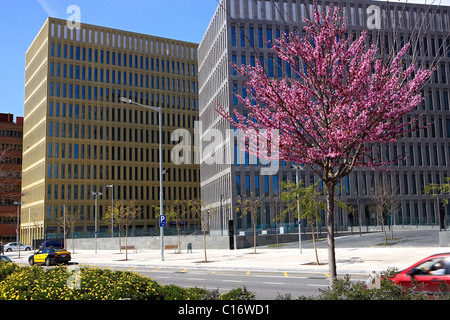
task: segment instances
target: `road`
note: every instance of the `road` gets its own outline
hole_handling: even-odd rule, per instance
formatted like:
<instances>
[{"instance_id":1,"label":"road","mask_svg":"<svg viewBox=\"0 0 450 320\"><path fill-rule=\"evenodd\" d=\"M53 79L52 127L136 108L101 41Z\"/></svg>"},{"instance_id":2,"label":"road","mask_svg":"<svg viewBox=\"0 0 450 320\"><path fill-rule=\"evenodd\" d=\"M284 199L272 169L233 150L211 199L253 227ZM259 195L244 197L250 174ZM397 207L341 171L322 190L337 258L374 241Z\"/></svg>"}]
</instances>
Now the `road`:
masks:
<instances>
[{"instance_id":1,"label":"road","mask_svg":"<svg viewBox=\"0 0 450 320\"><path fill-rule=\"evenodd\" d=\"M263 260L256 260L260 265L261 269L255 268L255 264L249 264L245 256L240 258L248 264L239 265L240 259L236 260L236 265L216 267L212 265L204 268L192 267L192 259L185 260L180 266L165 266L161 268L146 256L139 261L137 255L127 267L121 267L128 270L132 269L139 273L146 275L162 284L174 284L184 287L198 287L213 290L218 289L222 293L243 285L250 291L255 293L257 299L266 299L273 300L279 295L289 294L294 298L301 296L313 296L319 294L319 289L326 289L330 282L325 272L328 268L297 271L290 265L285 271L281 265L269 272L270 268L265 268ZM356 252L361 249L386 248L429 248L438 246L438 229L406 229L395 228L394 239L389 241L390 247L380 246L384 241L384 233L356 234L336 238L336 248L351 248L352 252L348 255L347 260L342 263L349 267L355 264L359 265L366 261L361 261L363 256L368 260L364 268L359 266L355 272L362 272L366 270L365 274L354 274L349 271L354 281L365 281L371 271L376 270L379 257L374 257L363 255ZM284 248L298 248L298 242L286 244L277 248L262 248L275 252ZM114 269L120 268L115 262L122 260L117 260L117 255L106 255L107 259L112 259L110 267ZM311 241L302 241L302 247L306 249L314 247ZM327 245L326 241L318 241L318 247L324 249ZM410 258L411 252L395 259ZM395 266L402 261L393 260L391 266ZM222 261L227 262L228 256L221 257ZM77 258L72 262L77 265ZM133 262L140 263L133 267ZM182 256L186 259L191 257ZM268 261L273 263L273 259Z\"/></svg>"},{"instance_id":2,"label":"road","mask_svg":"<svg viewBox=\"0 0 450 320\"><path fill-rule=\"evenodd\" d=\"M290 294L292 298L296 298L300 296L308 296L319 295L319 288L326 289L329 284L329 280L326 274L316 273L267 272L223 270L211 271L213 270L183 269L173 269L159 268L155 269L137 268L135 272L146 275L163 285L173 284L184 287L198 287L213 290L219 289L219 292L222 293L241 286L245 286L248 290L256 294L256 299L261 300L273 300L279 295ZM354 275L353 279L356 281L365 281L367 276L359 275Z\"/></svg>"},{"instance_id":3,"label":"road","mask_svg":"<svg viewBox=\"0 0 450 320\"><path fill-rule=\"evenodd\" d=\"M282 295L289 294L293 297L319 295L319 289L326 289L329 285L329 279L325 273L260 272L211 270L181 269L140 269L135 270L152 278L163 284L174 284L185 287L199 287L213 290L218 288L221 293L243 285L250 291L256 293L256 298L263 300L267 299L274 300L278 294ZM395 240L390 241L392 247L422 247L435 246L439 243L437 229L418 230L414 229L402 229L396 227L394 233ZM354 235L335 238L336 246L341 248L354 247L370 248L380 244L384 243L384 234L380 232L360 235L356 231ZM351 274L351 280L356 281L365 281L369 274ZM286 244L279 248L298 248L298 242ZM313 248L312 241L304 241L302 244L303 248ZM318 248L326 248L326 241L318 242Z\"/></svg>"}]
</instances>

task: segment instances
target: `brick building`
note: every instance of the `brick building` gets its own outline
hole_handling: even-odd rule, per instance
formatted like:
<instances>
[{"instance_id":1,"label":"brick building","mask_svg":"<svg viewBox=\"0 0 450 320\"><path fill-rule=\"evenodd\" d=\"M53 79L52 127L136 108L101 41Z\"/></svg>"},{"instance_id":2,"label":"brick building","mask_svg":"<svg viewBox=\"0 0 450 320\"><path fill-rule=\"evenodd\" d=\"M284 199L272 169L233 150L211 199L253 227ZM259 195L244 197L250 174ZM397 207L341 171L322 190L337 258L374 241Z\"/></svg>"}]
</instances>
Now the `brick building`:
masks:
<instances>
[{"instance_id":1,"label":"brick building","mask_svg":"<svg viewBox=\"0 0 450 320\"><path fill-rule=\"evenodd\" d=\"M0 114L0 240L4 242L15 240L16 233L17 211L17 205L13 204L20 201L22 162L23 123L23 117L17 117L14 123L14 114Z\"/></svg>"}]
</instances>

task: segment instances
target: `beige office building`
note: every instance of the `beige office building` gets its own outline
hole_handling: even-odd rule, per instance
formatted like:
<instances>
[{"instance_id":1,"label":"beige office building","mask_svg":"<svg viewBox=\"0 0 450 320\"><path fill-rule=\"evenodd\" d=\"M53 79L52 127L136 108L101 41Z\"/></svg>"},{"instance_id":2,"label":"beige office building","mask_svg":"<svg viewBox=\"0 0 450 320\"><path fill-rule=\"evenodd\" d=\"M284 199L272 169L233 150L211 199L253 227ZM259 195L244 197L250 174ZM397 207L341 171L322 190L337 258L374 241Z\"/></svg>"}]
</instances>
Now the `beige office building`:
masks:
<instances>
[{"instance_id":1,"label":"beige office building","mask_svg":"<svg viewBox=\"0 0 450 320\"><path fill-rule=\"evenodd\" d=\"M171 142L172 131L181 127L193 133L194 121L198 120L197 44L190 43L84 24L79 28L73 28L64 20L49 18L45 23L26 53L23 169L21 223L21 240L28 244L33 239L50 238L62 233L57 220L66 212L78 212L77 235L94 235L95 199L90 192L101 192L97 207L100 235L110 235L110 228L101 220L113 200L134 200L142 210L131 229L134 234L155 234L159 232L158 214L152 205L159 206L159 132L158 113L146 108L120 102L120 97L127 97L138 103L162 108L162 154L164 171L163 190L165 205L172 201L199 198L200 166L192 164L175 165L171 160L171 151L178 142ZM184 227L188 228L196 223L187 216Z\"/></svg>"}]
</instances>

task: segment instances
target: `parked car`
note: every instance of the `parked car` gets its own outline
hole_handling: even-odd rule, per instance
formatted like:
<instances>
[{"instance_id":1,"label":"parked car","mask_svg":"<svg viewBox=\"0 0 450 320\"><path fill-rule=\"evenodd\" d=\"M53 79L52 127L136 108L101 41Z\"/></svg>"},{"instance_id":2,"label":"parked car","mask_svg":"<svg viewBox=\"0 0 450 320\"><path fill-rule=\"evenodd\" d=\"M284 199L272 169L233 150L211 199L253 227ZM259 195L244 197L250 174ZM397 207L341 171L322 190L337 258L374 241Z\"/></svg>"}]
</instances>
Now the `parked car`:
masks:
<instances>
[{"instance_id":1,"label":"parked car","mask_svg":"<svg viewBox=\"0 0 450 320\"><path fill-rule=\"evenodd\" d=\"M44 264L48 266L61 263L66 264L71 260L71 256L69 252L64 249L44 248L39 250L36 254L30 256L28 260L30 265L39 264Z\"/></svg>"},{"instance_id":2,"label":"parked car","mask_svg":"<svg viewBox=\"0 0 450 320\"><path fill-rule=\"evenodd\" d=\"M441 254L437 254L430 256L395 274L395 275L391 280L396 284L409 288L413 286L416 286L415 290L433 293L437 293L440 292L440 285L445 284L450 285L450 253L445 253Z\"/></svg>"},{"instance_id":3,"label":"parked car","mask_svg":"<svg viewBox=\"0 0 450 320\"><path fill-rule=\"evenodd\" d=\"M41 249L46 248L57 248L61 249L65 247L64 245L64 241L62 240L48 240L41 243L42 244L38 247Z\"/></svg>"},{"instance_id":4,"label":"parked car","mask_svg":"<svg viewBox=\"0 0 450 320\"><path fill-rule=\"evenodd\" d=\"M0 263L2 262L9 263L13 263L13 262L9 257L4 255L0 255Z\"/></svg>"},{"instance_id":5,"label":"parked car","mask_svg":"<svg viewBox=\"0 0 450 320\"><path fill-rule=\"evenodd\" d=\"M14 243L9 243L4 246L4 250L5 252L18 251L20 245L20 251L31 251L32 249L32 247L27 245L25 245L21 243L13 242Z\"/></svg>"}]
</instances>

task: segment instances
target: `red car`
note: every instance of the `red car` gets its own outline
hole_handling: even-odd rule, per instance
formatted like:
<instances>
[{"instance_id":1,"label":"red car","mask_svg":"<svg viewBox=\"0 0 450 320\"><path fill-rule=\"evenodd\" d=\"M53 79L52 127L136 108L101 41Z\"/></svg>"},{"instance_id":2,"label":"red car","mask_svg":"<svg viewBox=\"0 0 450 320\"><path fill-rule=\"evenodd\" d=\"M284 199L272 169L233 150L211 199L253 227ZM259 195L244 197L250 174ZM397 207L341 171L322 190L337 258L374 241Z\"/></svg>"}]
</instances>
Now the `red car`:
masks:
<instances>
[{"instance_id":1,"label":"red car","mask_svg":"<svg viewBox=\"0 0 450 320\"><path fill-rule=\"evenodd\" d=\"M408 288L417 285L415 290L436 293L441 291L440 288L444 283L450 286L450 253L442 253L433 255L422 260L409 267L404 270L399 272L391 279L394 283Z\"/></svg>"}]
</instances>

